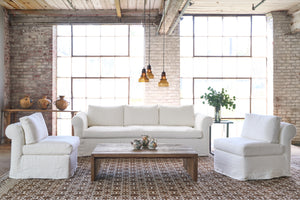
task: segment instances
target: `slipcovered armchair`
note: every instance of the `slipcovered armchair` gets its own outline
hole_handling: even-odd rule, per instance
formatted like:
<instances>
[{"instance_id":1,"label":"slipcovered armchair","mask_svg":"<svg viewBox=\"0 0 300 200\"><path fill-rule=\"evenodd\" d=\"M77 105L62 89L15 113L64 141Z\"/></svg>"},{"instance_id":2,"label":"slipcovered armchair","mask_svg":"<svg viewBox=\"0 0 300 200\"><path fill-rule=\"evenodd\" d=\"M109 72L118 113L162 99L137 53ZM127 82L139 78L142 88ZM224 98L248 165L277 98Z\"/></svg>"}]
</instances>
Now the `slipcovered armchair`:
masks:
<instances>
[{"instance_id":1,"label":"slipcovered armchair","mask_svg":"<svg viewBox=\"0 0 300 200\"><path fill-rule=\"evenodd\" d=\"M223 138L215 139L214 142L215 153L214 158L214 170L220 173L239 180L268 179L285 176L290 176L291 140L296 134L296 129L294 125L284 122L280 122L280 118L276 116L271 116L251 114L246 114L241 136L242 137Z\"/></svg>"},{"instance_id":2,"label":"slipcovered armchair","mask_svg":"<svg viewBox=\"0 0 300 200\"><path fill-rule=\"evenodd\" d=\"M51 179L59 179L68 178L75 173L77 166L77 152L79 144L79 138L75 136L48 136L48 131L45 122L41 113L36 113L28 116L20 118L20 123L16 123L9 125L6 129L6 136L12 140L11 149L11 160L9 177L16 179L38 178Z\"/></svg>"}]
</instances>

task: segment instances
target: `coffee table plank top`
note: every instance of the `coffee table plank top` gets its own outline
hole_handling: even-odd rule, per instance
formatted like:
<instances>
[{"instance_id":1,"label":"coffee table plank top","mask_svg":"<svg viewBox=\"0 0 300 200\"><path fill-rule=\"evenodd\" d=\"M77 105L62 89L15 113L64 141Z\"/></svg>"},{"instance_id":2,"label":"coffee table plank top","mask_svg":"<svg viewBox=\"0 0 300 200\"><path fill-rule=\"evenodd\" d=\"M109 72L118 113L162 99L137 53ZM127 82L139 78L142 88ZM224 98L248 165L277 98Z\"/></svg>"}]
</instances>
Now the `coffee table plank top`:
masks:
<instances>
[{"instance_id":1,"label":"coffee table plank top","mask_svg":"<svg viewBox=\"0 0 300 200\"><path fill-rule=\"evenodd\" d=\"M134 150L131 144L123 143L104 143L102 144L98 144L92 153L93 158L94 157L110 157L108 158L117 157L131 157L135 158L139 157L148 158L156 158L161 157L159 158L167 157L174 158L179 157L177 158L188 157L193 157L198 156L197 152L195 152L192 148L183 146L184 145L176 144L158 144L158 146L155 150L145 149L138 150Z\"/></svg>"}]
</instances>

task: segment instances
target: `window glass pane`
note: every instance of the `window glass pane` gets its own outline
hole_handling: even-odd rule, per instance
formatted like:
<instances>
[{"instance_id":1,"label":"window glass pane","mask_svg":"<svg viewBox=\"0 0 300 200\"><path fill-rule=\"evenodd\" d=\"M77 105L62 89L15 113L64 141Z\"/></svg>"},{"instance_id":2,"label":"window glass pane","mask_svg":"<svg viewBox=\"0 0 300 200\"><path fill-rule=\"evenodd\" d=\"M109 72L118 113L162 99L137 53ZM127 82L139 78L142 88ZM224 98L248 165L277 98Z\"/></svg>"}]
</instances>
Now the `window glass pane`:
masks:
<instances>
[{"instance_id":1,"label":"window glass pane","mask_svg":"<svg viewBox=\"0 0 300 200\"><path fill-rule=\"evenodd\" d=\"M195 79L194 84L195 89L194 91L195 99L200 99L201 96L208 92L207 89L209 87L208 80L206 79ZM201 98L201 104L203 100Z\"/></svg>"},{"instance_id":2,"label":"window glass pane","mask_svg":"<svg viewBox=\"0 0 300 200\"><path fill-rule=\"evenodd\" d=\"M118 36L124 36L128 37L128 25L117 25L119 26L115 26L115 35Z\"/></svg>"},{"instance_id":3,"label":"window glass pane","mask_svg":"<svg viewBox=\"0 0 300 200\"><path fill-rule=\"evenodd\" d=\"M224 37L223 40L223 56L236 56L237 54L237 38L235 37Z\"/></svg>"},{"instance_id":4,"label":"window glass pane","mask_svg":"<svg viewBox=\"0 0 300 200\"><path fill-rule=\"evenodd\" d=\"M86 35L89 36L96 36L100 37L100 25L87 25L86 28Z\"/></svg>"},{"instance_id":5,"label":"window glass pane","mask_svg":"<svg viewBox=\"0 0 300 200\"><path fill-rule=\"evenodd\" d=\"M222 17L208 17L208 35L213 36L222 36Z\"/></svg>"},{"instance_id":6,"label":"window glass pane","mask_svg":"<svg viewBox=\"0 0 300 200\"><path fill-rule=\"evenodd\" d=\"M100 37L87 37L86 40L87 46L87 50L86 55L93 56L100 55ZM82 55L84 55L83 53Z\"/></svg>"},{"instance_id":7,"label":"window glass pane","mask_svg":"<svg viewBox=\"0 0 300 200\"><path fill-rule=\"evenodd\" d=\"M252 35L255 36L266 36L266 17L264 16L253 16L252 19Z\"/></svg>"},{"instance_id":8,"label":"window glass pane","mask_svg":"<svg viewBox=\"0 0 300 200\"><path fill-rule=\"evenodd\" d=\"M73 97L76 98L85 98L86 96L86 80L84 79L73 79Z\"/></svg>"},{"instance_id":9,"label":"window glass pane","mask_svg":"<svg viewBox=\"0 0 300 200\"><path fill-rule=\"evenodd\" d=\"M86 25L73 25L73 36L86 36Z\"/></svg>"},{"instance_id":10,"label":"window glass pane","mask_svg":"<svg viewBox=\"0 0 300 200\"><path fill-rule=\"evenodd\" d=\"M71 79L69 78L57 78L57 95L60 96L71 97Z\"/></svg>"},{"instance_id":11,"label":"window glass pane","mask_svg":"<svg viewBox=\"0 0 300 200\"><path fill-rule=\"evenodd\" d=\"M252 111L251 111L252 113L265 115L266 114L266 110L267 106L266 103L266 99L257 99L253 98L251 104L252 102Z\"/></svg>"},{"instance_id":12,"label":"window glass pane","mask_svg":"<svg viewBox=\"0 0 300 200\"><path fill-rule=\"evenodd\" d=\"M193 59L191 58L183 58L179 61L181 62L180 65L181 66L180 75L182 77L193 77Z\"/></svg>"},{"instance_id":13,"label":"window glass pane","mask_svg":"<svg viewBox=\"0 0 300 200\"><path fill-rule=\"evenodd\" d=\"M251 58L237 58L237 76L240 77L251 77L251 70L252 62Z\"/></svg>"},{"instance_id":14,"label":"window glass pane","mask_svg":"<svg viewBox=\"0 0 300 200\"><path fill-rule=\"evenodd\" d=\"M252 77L259 78L266 78L266 58L253 58L252 61Z\"/></svg>"},{"instance_id":15,"label":"window glass pane","mask_svg":"<svg viewBox=\"0 0 300 200\"><path fill-rule=\"evenodd\" d=\"M58 25L57 28L57 36L69 36L70 38L71 34L71 26L69 25Z\"/></svg>"},{"instance_id":16,"label":"window glass pane","mask_svg":"<svg viewBox=\"0 0 300 200\"><path fill-rule=\"evenodd\" d=\"M135 56L144 56L144 37L135 37L130 39L130 55L134 57Z\"/></svg>"},{"instance_id":17,"label":"window glass pane","mask_svg":"<svg viewBox=\"0 0 300 200\"><path fill-rule=\"evenodd\" d=\"M140 25L131 25L130 28L130 36L134 38L137 37L144 37L144 27Z\"/></svg>"},{"instance_id":18,"label":"window glass pane","mask_svg":"<svg viewBox=\"0 0 300 200\"><path fill-rule=\"evenodd\" d=\"M100 79L88 79L86 80L87 86L87 97L90 98L98 98L99 100L100 96Z\"/></svg>"},{"instance_id":19,"label":"window glass pane","mask_svg":"<svg viewBox=\"0 0 300 200\"><path fill-rule=\"evenodd\" d=\"M208 40L208 55L211 56L222 56L222 37L209 37Z\"/></svg>"},{"instance_id":20,"label":"window glass pane","mask_svg":"<svg viewBox=\"0 0 300 200\"><path fill-rule=\"evenodd\" d=\"M191 16L184 16L181 21L180 24L180 36L193 36L193 17Z\"/></svg>"},{"instance_id":21,"label":"window glass pane","mask_svg":"<svg viewBox=\"0 0 300 200\"><path fill-rule=\"evenodd\" d=\"M207 50L208 52L208 41L207 37L196 37L194 38L195 46L195 56L206 56L208 55ZM181 50L184 52L185 49Z\"/></svg>"},{"instance_id":22,"label":"window glass pane","mask_svg":"<svg viewBox=\"0 0 300 200\"><path fill-rule=\"evenodd\" d=\"M114 58L108 57L102 57L101 60L101 77L113 77L114 75L114 64L115 66Z\"/></svg>"},{"instance_id":23,"label":"window glass pane","mask_svg":"<svg viewBox=\"0 0 300 200\"><path fill-rule=\"evenodd\" d=\"M180 55L183 56L187 56L192 57L193 55L193 38L191 37L181 37L180 40Z\"/></svg>"},{"instance_id":24,"label":"window glass pane","mask_svg":"<svg viewBox=\"0 0 300 200\"><path fill-rule=\"evenodd\" d=\"M57 40L57 56L71 56L71 37L58 37Z\"/></svg>"},{"instance_id":25,"label":"window glass pane","mask_svg":"<svg viewBox=\"0 0 300 200\"><path fill-rule=\"evenodd\" d=\"M236 58L232 58L231 57L227 58L223 58L223 77L236 77L237 69L237 62Z\"/></svg>"},{"instance_id":26,"label":"window glass pane","mask_svg":"<svg viewBox=\"0 0 300 200\"><path fill-rule=\"evenodd\" d=\"M194 77L207 77L207 59L206 57L202 58L204 57L199 58L201 57L196 57L193 59L194 63Z\"/></svg>"},{"instance_id":27,"label":"window glass pane","mask_svg":"<svg viewBox=\"0 0 300 200\"><path fill-rule=\"evenodd\" d=\"M115 38L115 55L126 56L128 55L128 37L119 37Z\"/></svg>"},{"instance_id":28,"label":"window glass pane","mask_svg":"<svg viewBox=\"0 0 300 200\"><path fill-rule=\"evenodd\" d=\"M115 58L115 68L116 66L115 75L117 77L128 77L130 74L129 59L126 57L119 57Z\"/></svg>"},{"instance_id":29,"label":"window glass pane","mask_svg":"<svg viewBox=\"0 0 300 200\"><path fill-rule=\"evenodd\" d=\"M78 55L86 55L86 46L87 46L86 42L86 38L84 37L73 37L73 55L77 56Z\"/></svg>"},{"instance_id":30,"label":"window glass pane","mask_svg":"<svg viewBox=\"0 0 300 200\"><path fill-rule=\"evenodd\" d=\"M86 59L83 57L73 57L72 60L72 76L75 77L84 77L85 75L85 65Z\"/></svg>"},{"instance_id":31,"label":"window glass pane","mask_svg":"<svg viewBox=\"0 0 300 200\"><path fill-rule=\"evenodd\" d=\"M115 51L115 38L113 37L102 37L101 39L101 43L100 47L101 51L101 55L105 56L114 55Z\"/></svg>"},{"instance_id":32,"label":"window glass pane","mask_svg":"<svg viewBox=\"0 0 300 200\"><path fill-rule=\"evenodd\" d=\"M238 37L237 40L237 54L235 55L240 56L250 56L250 37Z\"/></svg>"},{"instance_id":33,"label":"window glass pane","mask_svg":"<svg viewBox=\"0 0 300 200\"><path fill-rule=\"evenodd\" d=\"M235 17L224 17L223 20L223 31L224 29L223 35L226 36L236 36L237 34L238 27L237 24L237 18Z\"/></svg>"},{"instance_id":34,"label":"window glass pane","mask_svg":"<svg viewBox=\"0 0 300 200\"><path fill-rule=\"evenodd\" d=\"M194 24L195 22L194 28L195 32L195 36L207 36L208 34L208 30L207 17L195 17L194 20L195 20Z\"/></svg>"},{"instance_id":35,"label":"window glass pane","mask_svg":"<svg viewBox=\"0 0 300 200\"><path fill-rule=\"evenodd\" d=\"M57 77L71 77L71 58L67 57L68 58L62 57L58 57L57 60Z\"/></svg>"},{"instance_id":36,"label":"window glass pane","mask_svg":"<svg viewBox=\"0 0 300 200\"><path fill-rule=\"evenodd\" d=\"M115 34L115 26L111 25L101 25L101 35L102 37L106 36L104 37L109 36L114 36Z\"/></svg>"},{"instance_id":37,"label":"window glass pane","mask_svg":"<svg viewBox=\"0 0 300 200\"><path fill-rule=\"evenodd\" d=\"M86 101L87 100L83 99L74 98L73 101L73 110L80 111L87 111L87 106Z\"/></svg>"},{"instance_id":38,"label":"window glass pane","mask_svg":"<svg viewBox=\"0 0 300 200\"><path fill-rule=\"evenodd\" d=\"M128 95L128 80L126 79L115 79L115 85L116 83L115 90L116 90L115 93L117 98L125 98L125 100Z\"/></svg>"},{"instance_id":39,"label":"window glass pane","mask_svg":"<svg viewBox=\"0 0 300 200\"><path fill-rule=\"evenodd\" d=\"M238 30L237 28L238 34L237 32L238 36L250 36L251 32L251 17L249 16L240 16L238 17L237 18L237 22Z\"/></svg>"},{"instance_id":40,"label":"window glass pane","mask_svg":"<svg viewBox=\"0 0 300 200\"><path fill-rule=\"evenodd\" d=\"M57 119L57 135L60 136L71 136L72 134L72 128L71 130L72 126L71 121L70 119Z\"/></svg>"},{"instance_id":41,"label":"window glass pane","mask_svg":"<svg viewBox=\"0 0 300 200\"><path fill-rule=\"evenodd\" d=\"M101 79L101 97L104 98L113 98L115 93L114 90L115 92L115 81L112 79Z\"/></svg>"},{"instance_id":42,"label":"window glass pane","mask_svg":"<svg viewBox=\"0 0 300 200\"><path fill-rule=\"evenodd\" d=\"M89 77L100 77L100 58L98 57L94 58L94 57L90 58L86 58L87 66L87 71L86 76Z\"/></svg>"},{"instance_id":43,"label":"window glass pane","mask_svg":"<svg viewBox=\"0 0 300 200\"><path fill-rule=\"evenodd\" d=\"M266 90L267 92L266 85L266 80L264 79L253 79L252 82L252 94L253 98L266 98Z\"/></svg>"},{"instance_id":44,"label":"window glass pane","mask_svg":"<svg viewBox=\"0 0 300 200\"><path fill-rule=\"evenodd\" d=\"M193 79L181 79L180 84L180 94L181 98L193 98Z\"/></svg>"},{"instance_id":45,"label":"window glass pane","mask_svg":"<svg viewBox=\"0 0 300 200\"><path fill-rule=\"evenodd\" d=\"M266 51L266 37L253 37L252 40L252 46L253 50L252 50L253 52L252 53L253 57L266 57L267 52Z\"/></svg>"},{"instance_id":46,"label":"window glass pane","mask_svg":"<svg viewBox=\"0 0 300 200\"><path fill-rule=\"evenodd\" d=\"M221 77L222 75L222 58L208 58L208 77Z\"/></svg>"}]
</instances>

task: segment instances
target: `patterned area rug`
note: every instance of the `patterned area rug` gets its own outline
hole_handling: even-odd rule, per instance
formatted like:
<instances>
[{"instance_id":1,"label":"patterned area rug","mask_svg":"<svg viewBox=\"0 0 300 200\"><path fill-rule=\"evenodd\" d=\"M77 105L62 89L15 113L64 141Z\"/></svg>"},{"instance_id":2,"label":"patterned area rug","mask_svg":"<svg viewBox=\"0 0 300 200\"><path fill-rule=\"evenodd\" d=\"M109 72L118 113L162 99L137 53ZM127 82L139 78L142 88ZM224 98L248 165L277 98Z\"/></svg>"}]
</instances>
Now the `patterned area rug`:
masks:
<instances>
[{"instance_id":1,"label":"patterned area rug","mask_svg":"<svg viewBox=\"0 0 300 200\"><path fill-rule=\"evenodd\" d=\"M292 159L292 177L277 178L272 180L252 181L238 181L217 173L213 169L213 157L200 157L198 169L199 174L197 182L193 182L182 166L182 161L179 159L127 159L105 160L101 166L103 168L98 175L96 181L91 182L90 177L90 157L81 157L78 161L78 168L74 177L64 180L35 179L17 180L7 178L8 173L4 174L0 179L0 199L101 199L300 199L300 157Z\"/></svg>"}]
</instances>

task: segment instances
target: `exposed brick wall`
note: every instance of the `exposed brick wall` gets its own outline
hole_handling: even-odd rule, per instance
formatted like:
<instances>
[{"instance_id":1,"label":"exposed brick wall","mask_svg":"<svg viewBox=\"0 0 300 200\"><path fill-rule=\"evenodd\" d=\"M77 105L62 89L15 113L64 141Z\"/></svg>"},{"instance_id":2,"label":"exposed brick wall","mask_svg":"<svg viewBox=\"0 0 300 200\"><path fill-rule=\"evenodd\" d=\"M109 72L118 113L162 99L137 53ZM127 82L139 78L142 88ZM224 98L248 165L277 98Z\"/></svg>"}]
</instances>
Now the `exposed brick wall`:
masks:
<instances>
[{"instance_id":1,"label":"exposed brick wall","mask_svg":"<svg viewBox=\"0 0 300 200\"><path fill-rule=\"evenodd\" d=\"M179 27L177 27L172 35L166 35L165 58L165 70L169 84L169 87L158 87L158 83L160 80L163 69L163 35L156 35L157 27L152 26L151 29L151 46L150 61L152 67L152 71L155 77L145 84L145 104L176 105L180 105L180 46ZM149 45L148 38L148 26L146 30L146 65L148 64L148 49Z\"/></svg>"},{"instance_id":2,"label":"exposed brick wall","mask_svg":"<svg viewBox=\"0 0 300 200\"><path fill-rule=\"evenodd\" d=\"M52 100L52 25L41 26L43 25L25 24L27 25L12 25L9 30L10 32L10 108L20 108L19 104L19 100L25 96L23 95L30 95L34 102L33 108L37 108L37 101L45 95ZM50 135L52 132L52 113L43 113ZM23 115L27 115L31 113L23 113L17 116L17 119Z\"/></svg>"},{"instance_id":3,"label":"exposed brick wall","mask_svg":"<svg viewBox=\"0 0 300 200\"><path fill-rule=\"evenodd\" d=\"M281 120L291 123L295 125L297 129L297 136L293 139L293 143L300 143L300 33L294 34L290 34L291 29L290 28L291 18L287 14L287 12L281 12L272 12L273 19L274 51L274 57L273 55L274 64L274 114L279 116L283 119Z\"/></svg>"}]
</instances>

